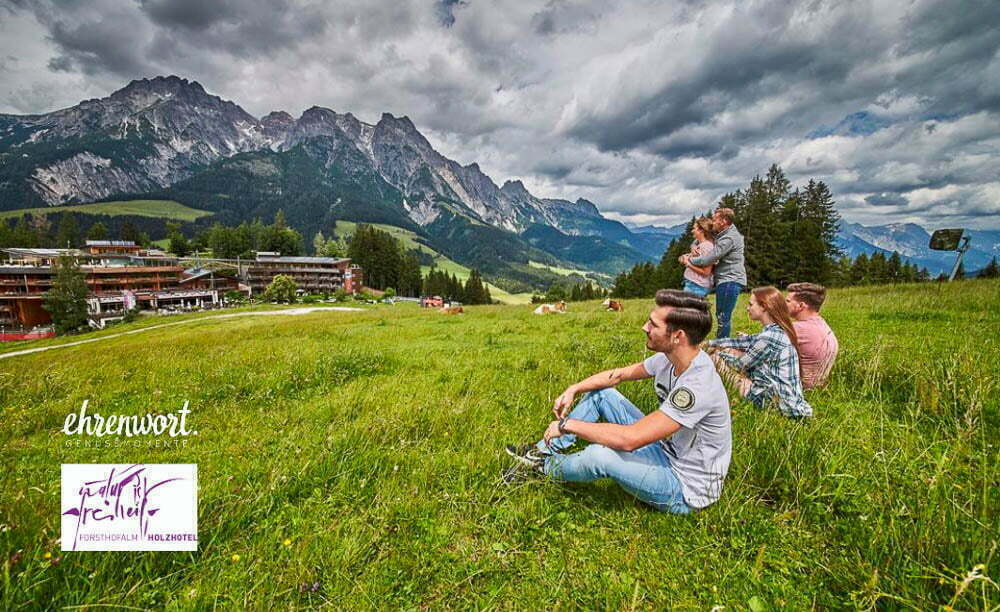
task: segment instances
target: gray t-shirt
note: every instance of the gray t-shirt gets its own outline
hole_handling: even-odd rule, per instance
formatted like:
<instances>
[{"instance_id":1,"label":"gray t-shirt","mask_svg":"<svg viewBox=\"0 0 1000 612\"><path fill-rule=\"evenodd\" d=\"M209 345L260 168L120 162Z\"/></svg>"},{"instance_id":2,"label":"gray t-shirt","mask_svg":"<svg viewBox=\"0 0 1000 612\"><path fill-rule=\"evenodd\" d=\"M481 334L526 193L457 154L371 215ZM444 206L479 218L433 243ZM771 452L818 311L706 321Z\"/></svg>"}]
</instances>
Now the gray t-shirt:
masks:
<instances>
[{"instance_id":1,"label":"gray t-shirt","mask_svg":"<svg viewBox=\"0 0 1000 612\"><path fill-rule=\"evenodd\" d=\"M683 427L662 442L669 456L671 464L681 483L685 500L692 508L704 508L717 500L720 496L731 458L732 446L732 433L730 407L727 393L712 361L704 351L700 351L686 370L678 376L674 376L674 366L663 353L657 353L644 361L645 371L655 378L655 390L661 403L659 409Z\"/></svg>"}]
</instances>

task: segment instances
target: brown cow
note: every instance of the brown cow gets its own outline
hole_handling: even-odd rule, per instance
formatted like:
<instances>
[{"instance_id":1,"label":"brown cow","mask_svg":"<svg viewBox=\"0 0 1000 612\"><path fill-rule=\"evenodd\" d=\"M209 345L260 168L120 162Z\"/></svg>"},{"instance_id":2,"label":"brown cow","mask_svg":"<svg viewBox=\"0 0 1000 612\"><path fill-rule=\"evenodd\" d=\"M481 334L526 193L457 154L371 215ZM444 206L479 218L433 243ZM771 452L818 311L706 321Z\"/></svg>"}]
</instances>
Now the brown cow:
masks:
<instances>
[{"instance_id":1,"label":"brown cow","mask_svg":"<svg viewBox=\"0 0 1000 612\"><path fill-rule=\"evenodd\" d=\"M560 301L554 304L541 304L534 310L534 314L562 314L566 312L566 305L565 301Z\"/></svg>"},{"instance_id":2,"label":"brown cow","mask_svg":"<svg viewBox=\"0 0 1000 612\"><path fill-rule=\"evenodd\" d=\"M443 307L439 312L443 314L460 314L464 313L463 306L452 306L450 307Z\"/></svg>"},{"instance_id":3,"label":"brown cow","mask_svg":"<svg viewBox=\"0 0 1000 612\"><path fill-rule=\"evenodd\" d=\"M623 311L623 306L621 302L614 300L607 299L601 304L605 309L609 311L619 312Z\"/></svg>"}]
</instances>

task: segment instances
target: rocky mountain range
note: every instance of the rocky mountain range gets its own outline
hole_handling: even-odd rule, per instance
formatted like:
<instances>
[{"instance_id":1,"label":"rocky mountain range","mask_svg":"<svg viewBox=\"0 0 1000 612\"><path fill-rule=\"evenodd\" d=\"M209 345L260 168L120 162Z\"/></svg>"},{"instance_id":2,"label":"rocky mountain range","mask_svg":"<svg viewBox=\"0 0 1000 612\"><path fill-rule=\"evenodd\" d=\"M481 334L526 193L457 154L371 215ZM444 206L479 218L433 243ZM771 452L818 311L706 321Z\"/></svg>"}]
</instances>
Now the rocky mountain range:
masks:
<instances>
[{"instance_id":1,"label":"rocky mountain range","mask_svg":"<svg viewBox=\"0 0 1000 612\"><path fill-rule=\"evenodd\" d=\"M888 257L894 251L899 253L901 257L929 270L934 275L950 272L958 255L954 252L934 251L929 248L930 234L925 228L913 223L900 223L877 226L865 226L842 221L838 235L838 245L845 254L853 258L863 253L870 255L879 251ZM964 258L964 266L967 271L979 270L989 264L991 258L997 257L1000 262L1000 231L976 230L966 230L971 239L969 249Z\"/></svg>"},{"instance_id":2,"label":"rocky mountain range","mask_svg":"<svg viewBox=\"0 0 1000 612\"><path fill-rule=\"evenodd\" d=\"M536 197L517 179L498 184L475 163L463 165L438 153L408 118L384 114L375 125L316 105L297 118L278 110L257 119L234 103L208 93L199 83L172 76L136 80L105 98L86 100L70 108L39 115L0 115L0 210L122 199L171 199L214 214L205 221L233 224L257 218L269 221L279 209L308 239L317 231L329 232L336 220L388 223L414 231L425 244L459 262L483 270L492 280L513 290L544 286L556 277L528 261L613 274L641 261L659 259L670 240L683 233L684 227L628 226L602 216L596 205L582 198L574 201ZM849 255L893 250L936 273L949 268L954 255L927 250L928 232L912 223L872 227L843 223L839 238L840 247ZM976 232L966 268L983 267L1000 248L1000 232Z\"/></svg>"},{"instance_id":3,"label":"rocky mountain range","mask_svg":"<svg viewBox=\"0 0 1000 612\"><path fill-rule=\"evenodd\" d=\"M137 197L171 199L215 213L212 218L230 224L259 217L268 220L281 207L289 223L309 237L337 219L389 223L413 230L432 247L467 265L476 266L502 280L532 282L540 270L527 265L529 260L614 273L637 262L660 257L670 237L662 234L633 232L619 222L604 218L592 202L537 198L517 179L498 185L474 163L463 165L438 153L408 118L384 114L374 126L348 114L314 106L297 118L279 110L257 119L234 103L207 93L199 83L170 76L136 80L105 98L86 100L71 108L40 115L0 115L0 210Z\"/></svg>"}]
</instances>

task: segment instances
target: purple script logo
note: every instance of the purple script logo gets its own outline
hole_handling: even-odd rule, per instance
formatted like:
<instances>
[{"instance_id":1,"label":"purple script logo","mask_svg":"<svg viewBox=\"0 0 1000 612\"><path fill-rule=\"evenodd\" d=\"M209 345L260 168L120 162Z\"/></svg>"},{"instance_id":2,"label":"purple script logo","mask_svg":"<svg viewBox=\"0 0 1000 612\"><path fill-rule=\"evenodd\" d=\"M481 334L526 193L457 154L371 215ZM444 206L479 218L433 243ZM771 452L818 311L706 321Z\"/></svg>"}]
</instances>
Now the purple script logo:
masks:
<instances>
[{"instance_id":1,"label":"purple script logo","mask_svg":"<svg viewBox=\"0 0 1000 612\"><path fill-rule=\"evenodd\" d=\"M134 465L86 464L63 464L62 470L62 550L197 550L197 466L193 464L138 464Z\"/></svg>"}]
</instances>

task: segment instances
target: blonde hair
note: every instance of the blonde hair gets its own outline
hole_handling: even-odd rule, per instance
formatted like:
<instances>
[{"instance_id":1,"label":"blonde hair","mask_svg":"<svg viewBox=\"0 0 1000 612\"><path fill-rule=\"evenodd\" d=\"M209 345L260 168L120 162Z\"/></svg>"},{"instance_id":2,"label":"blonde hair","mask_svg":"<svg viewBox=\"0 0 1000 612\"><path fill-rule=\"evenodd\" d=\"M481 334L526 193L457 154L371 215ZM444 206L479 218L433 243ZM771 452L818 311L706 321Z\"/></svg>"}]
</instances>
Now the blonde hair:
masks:
<instances>
[{"instance_id":1,"label":"blonde hair","mask_svg":"<svg viewBox=\"0 0 1000 612\"><path fill-rule=\"evenodd\" d=\"M694 226L701 230L708 241L714 241L717 233L714 222L708 217L700 217L694 222Z\"/></svg>"},{"instance_id":2,"label":"blonde hair","mask_svg":"<svg viewBox=\"0 0 1000 612\"><path fill-rule=\"evenodd\" d=\"M735 213L733 209L724 207L720 207L715 210L715 214L719 215L730 224L734 223L735 219Z\"/></svg>"}]
</instances>

